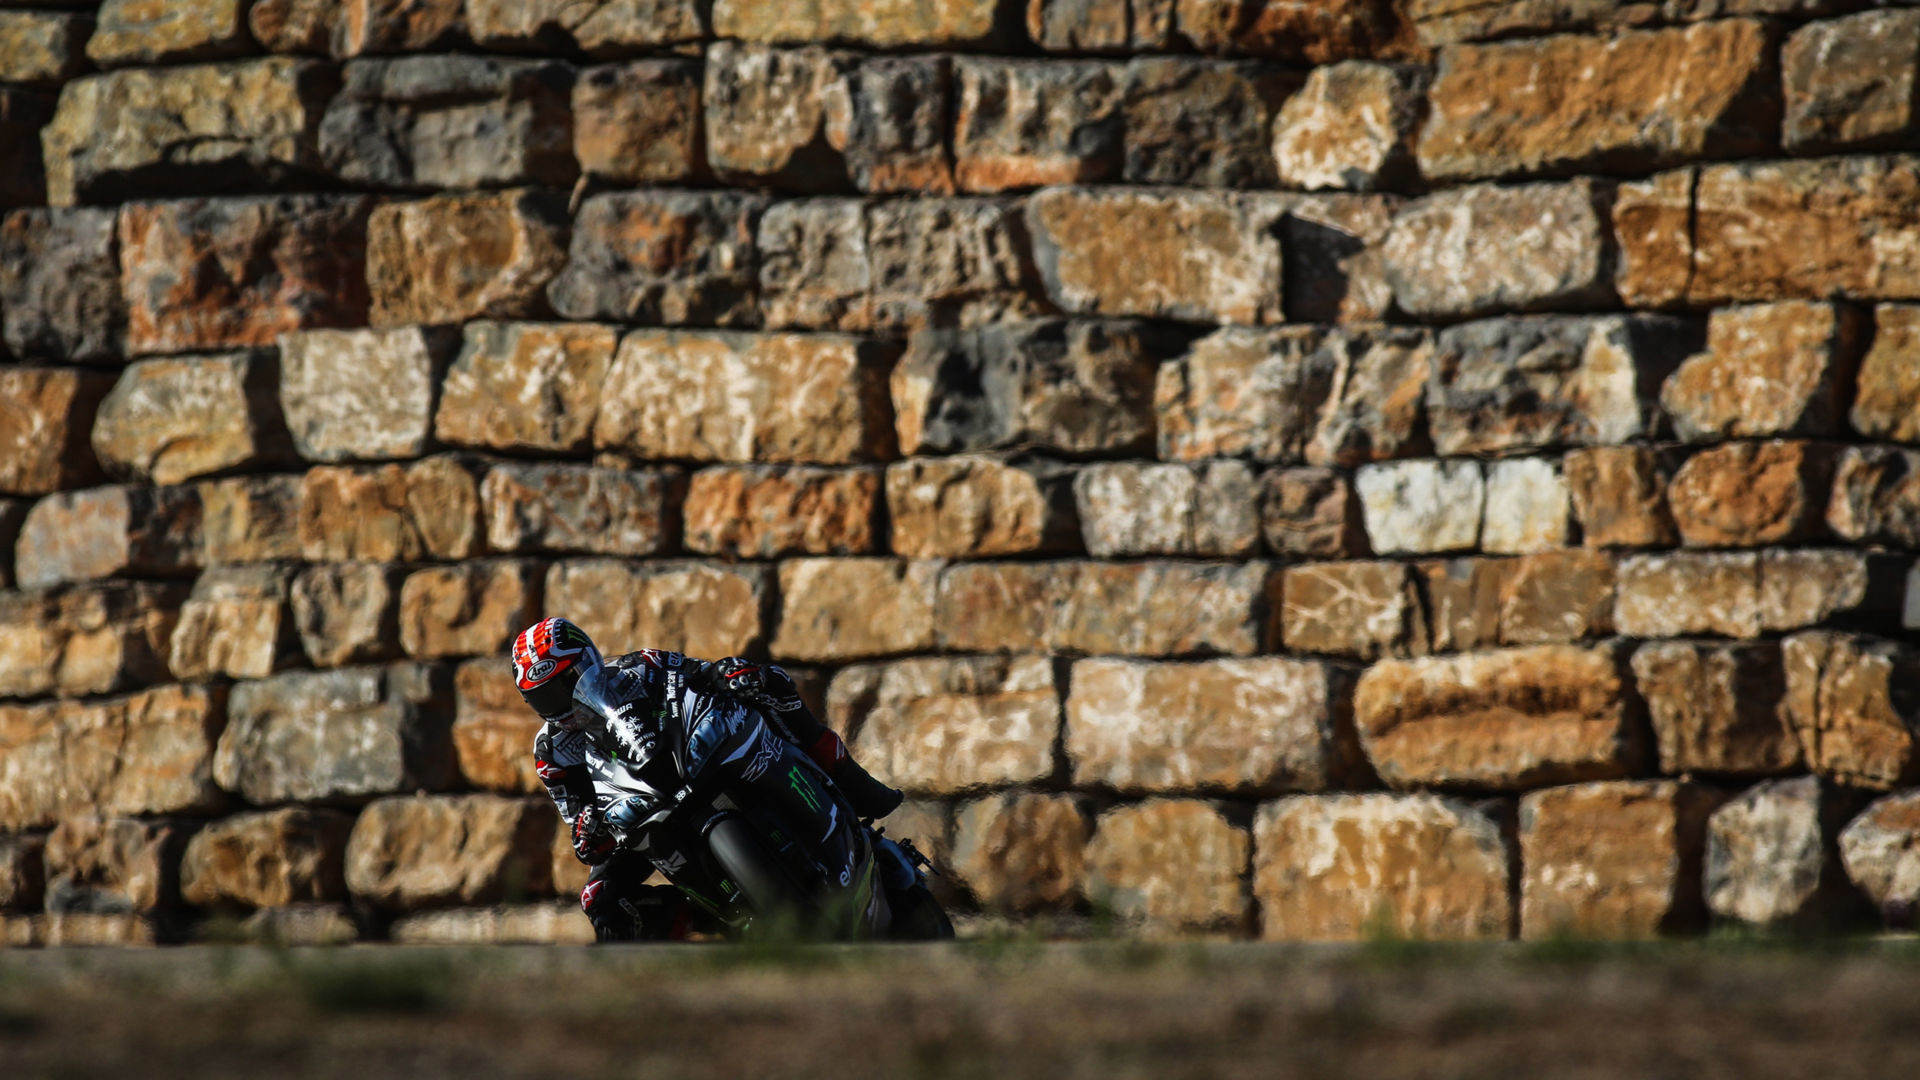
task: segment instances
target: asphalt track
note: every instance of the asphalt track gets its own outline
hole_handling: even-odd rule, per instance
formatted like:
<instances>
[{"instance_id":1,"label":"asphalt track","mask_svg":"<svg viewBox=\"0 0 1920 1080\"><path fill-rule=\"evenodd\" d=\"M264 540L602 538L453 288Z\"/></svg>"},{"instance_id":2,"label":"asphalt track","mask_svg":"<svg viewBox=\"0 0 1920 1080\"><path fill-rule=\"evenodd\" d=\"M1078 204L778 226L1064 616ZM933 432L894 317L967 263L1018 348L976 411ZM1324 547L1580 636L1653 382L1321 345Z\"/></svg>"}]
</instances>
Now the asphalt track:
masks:
<instances>
[{"instance_id":1,"label":"asphalt track","mask_svg":"<svg viewBox=\"0 0 1920 1080\"><path fill-rule=\"evenodd\" d=\"M1920 944L1885 940L1824 946L1696 942L1627 947L1563 943L1488 946L1043 943L1011 940L908 947L689 946L274 949L248 946L0 951L0 1077L133 1077L653 1077L1118 1078L1147 1077L1591 1078L1920 1077Z\"/></svg>"}]
</instances>

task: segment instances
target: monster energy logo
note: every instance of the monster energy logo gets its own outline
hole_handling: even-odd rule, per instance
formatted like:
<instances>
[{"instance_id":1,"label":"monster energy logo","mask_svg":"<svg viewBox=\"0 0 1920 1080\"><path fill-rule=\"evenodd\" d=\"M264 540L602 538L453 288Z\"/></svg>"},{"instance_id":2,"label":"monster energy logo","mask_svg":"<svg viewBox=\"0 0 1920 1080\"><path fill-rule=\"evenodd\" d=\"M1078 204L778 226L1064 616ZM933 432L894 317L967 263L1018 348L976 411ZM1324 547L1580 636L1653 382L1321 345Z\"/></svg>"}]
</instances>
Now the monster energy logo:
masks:
<instances>
[{"instance_id":1,"label":"monster energy logo","mask_svg":"<svg viewBox=\"0 0 1920 1080\"><path fill-rule=\"evenodd\" d=\"M820 797L799 765L790 766L788 775L790 786L808 806L811 811L818 813L821 809Z\"/></svg>"}]
</instances>

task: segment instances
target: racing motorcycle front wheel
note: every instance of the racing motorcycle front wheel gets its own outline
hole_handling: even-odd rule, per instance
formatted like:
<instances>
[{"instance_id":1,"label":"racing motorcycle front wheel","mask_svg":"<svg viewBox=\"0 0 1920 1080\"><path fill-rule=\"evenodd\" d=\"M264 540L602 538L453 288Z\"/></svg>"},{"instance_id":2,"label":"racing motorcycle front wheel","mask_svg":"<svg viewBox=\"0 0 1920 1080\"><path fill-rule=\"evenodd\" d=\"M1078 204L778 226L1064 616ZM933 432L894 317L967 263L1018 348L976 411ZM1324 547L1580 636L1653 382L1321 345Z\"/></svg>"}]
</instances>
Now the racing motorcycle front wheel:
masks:
<instances>
[{"instance_id":1,"label":"racing motorcycle front wheel","mask_svg":"<svg viewBox=\"0 0 1920 1080\"><path fill-rule=\"evenodd\" d=\"M775 925L789 926L794 932L806 932L818 923L818 914L807 893L744 818L730 813L714 824L707 834L708 847L717 862L738 888L747 906L754 914L754 923L763 928Z\"/></svg>"}]
</instances>

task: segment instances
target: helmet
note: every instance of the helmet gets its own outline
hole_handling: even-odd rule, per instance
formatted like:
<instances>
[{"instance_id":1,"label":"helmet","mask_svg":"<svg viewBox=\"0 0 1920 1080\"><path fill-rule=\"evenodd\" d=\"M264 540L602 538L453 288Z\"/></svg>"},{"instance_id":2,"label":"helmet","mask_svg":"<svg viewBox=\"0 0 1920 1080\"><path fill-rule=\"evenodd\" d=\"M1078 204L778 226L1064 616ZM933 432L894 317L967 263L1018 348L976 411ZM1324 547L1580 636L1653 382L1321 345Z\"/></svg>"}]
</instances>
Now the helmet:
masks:
<instances>
[{"instance_id":1,"label":"helmet","mask_svg":"<svg viewBox=\"0 0 1920 1080\"><path fill-rule=\"evenodd\" d=\"M573 690L581 675L603 663L601 655L585 632L565 618L549 617L531 626L519 634L514 643L512 655L516 685L526 702L546 720L571 730L576 726L573 721L578 714L573 701Z\"/></svg>"}]
</instances>

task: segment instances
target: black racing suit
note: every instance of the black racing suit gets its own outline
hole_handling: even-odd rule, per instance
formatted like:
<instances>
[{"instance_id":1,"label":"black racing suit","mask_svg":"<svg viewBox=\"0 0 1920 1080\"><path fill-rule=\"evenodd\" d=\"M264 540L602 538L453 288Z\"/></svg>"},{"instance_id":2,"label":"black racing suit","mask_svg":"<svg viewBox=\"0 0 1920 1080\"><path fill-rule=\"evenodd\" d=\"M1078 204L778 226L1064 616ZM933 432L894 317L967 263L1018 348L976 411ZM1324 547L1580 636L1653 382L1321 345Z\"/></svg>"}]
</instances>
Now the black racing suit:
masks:
<instances>
[{"instance_id":1,"label":"black racing suit","mask_svg":"<svg viewBox=\"0 0 1920 1080\"><path fill-rule=\"evenodd\" d=\"M590 734L543 724L534 746L537 771L560 812L573 828L575 852L593 868L580 900L600 940L660 940L721 929L709 910L688 902L684 892L712 899L714 883L699 880L698 861L685 851L616 849L611 834L637 825L681 780L671 764L675 749L701 783L746 787L755 799L808 833L830 879L849 877L856 854L852 821L819 789L827 774L838 778L854 766L837 736L811 716L784 670L733 659L710 663L667 652L644 650L607 661L622 719L609 730ZM657 869L679 888L644 884ZM882 791L891 792L860 770L857 776ZM892 809L893 803L882 797L880 814Z\"/></svg>"}]
</instances>

